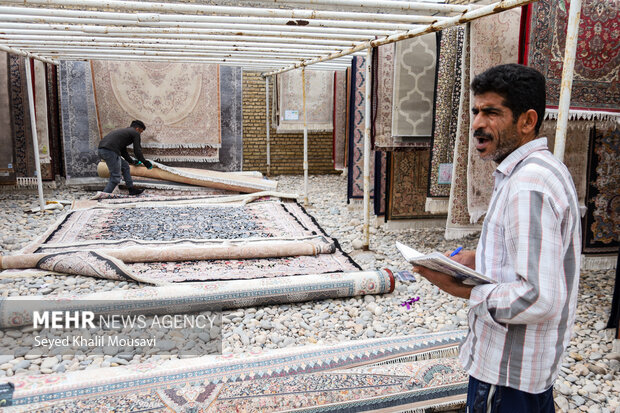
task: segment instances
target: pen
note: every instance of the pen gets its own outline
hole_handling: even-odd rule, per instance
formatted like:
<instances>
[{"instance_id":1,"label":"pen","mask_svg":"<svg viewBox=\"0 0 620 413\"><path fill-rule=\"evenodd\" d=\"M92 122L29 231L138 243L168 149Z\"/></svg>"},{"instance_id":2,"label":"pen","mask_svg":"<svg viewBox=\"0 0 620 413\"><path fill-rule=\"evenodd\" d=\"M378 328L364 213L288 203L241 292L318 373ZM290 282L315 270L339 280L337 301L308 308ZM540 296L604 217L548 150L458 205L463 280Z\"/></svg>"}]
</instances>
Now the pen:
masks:
<instances>
[{"instance_id":1,"label":"pen","mask_svg":"<svg viewBox=\"0 0 620 413\"><path fill-rule=\"evenodd\" d=\"M458 254L462 249L462 247L459 247L455 249L450 255L450 257L452 257Z\"/></svg>"}]
</instances>

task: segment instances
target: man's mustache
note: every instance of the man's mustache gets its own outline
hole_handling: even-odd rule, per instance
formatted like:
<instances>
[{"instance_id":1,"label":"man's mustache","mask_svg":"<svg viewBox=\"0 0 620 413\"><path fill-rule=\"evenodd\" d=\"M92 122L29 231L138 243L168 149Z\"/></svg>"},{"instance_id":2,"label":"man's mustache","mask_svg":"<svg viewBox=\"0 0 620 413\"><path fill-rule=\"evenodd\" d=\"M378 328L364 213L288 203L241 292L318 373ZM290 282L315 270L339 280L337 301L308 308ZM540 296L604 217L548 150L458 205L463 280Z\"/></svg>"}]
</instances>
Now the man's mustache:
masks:
<instances>
[{"instance_id":1,"label":"man's mustache","mask_svg":"<svg viewBox=\"0 0 620 413\"><path fill-rule=\"evenodd\" d=\"M481 138L491 140L493 139L493 136L490 134L484 132L480 129L478 129L474 131L473 136L476 138Z\"/></svg>"}]
</instances>

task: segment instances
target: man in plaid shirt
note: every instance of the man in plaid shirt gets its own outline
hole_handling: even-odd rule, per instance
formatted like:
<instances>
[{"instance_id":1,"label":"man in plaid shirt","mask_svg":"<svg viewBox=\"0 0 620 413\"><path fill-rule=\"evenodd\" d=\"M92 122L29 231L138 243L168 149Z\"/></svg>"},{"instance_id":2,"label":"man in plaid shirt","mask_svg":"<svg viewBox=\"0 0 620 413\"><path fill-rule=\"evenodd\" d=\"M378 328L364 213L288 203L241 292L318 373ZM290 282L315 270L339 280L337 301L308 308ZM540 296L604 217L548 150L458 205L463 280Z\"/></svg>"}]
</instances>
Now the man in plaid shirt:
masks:
<instances>
[{"instance_id":1,"label":"man in plaid shirt","mask_svg":"<svg viewBox=\"0 0 620 413\"><path fill-rule=\"evenodd\" d=\"M538 70L515 64L495 66L475 77L471 86L474 96L472 108L475 146L481 158L497 163L494 189L476 251L461 251L452 258L493 279L497 283L474 286L464 284L449 275L419 267L413 269L441 289L455 296L469 299L469 332L460 350L460 360L470 376L467 404L469 412L554 412L553 385L574 324L579 277L581 237L579 207L575 188L568 169L548 151L546 138L537 137L545 112L545 78Z\"/></svg>"}]
</instances>

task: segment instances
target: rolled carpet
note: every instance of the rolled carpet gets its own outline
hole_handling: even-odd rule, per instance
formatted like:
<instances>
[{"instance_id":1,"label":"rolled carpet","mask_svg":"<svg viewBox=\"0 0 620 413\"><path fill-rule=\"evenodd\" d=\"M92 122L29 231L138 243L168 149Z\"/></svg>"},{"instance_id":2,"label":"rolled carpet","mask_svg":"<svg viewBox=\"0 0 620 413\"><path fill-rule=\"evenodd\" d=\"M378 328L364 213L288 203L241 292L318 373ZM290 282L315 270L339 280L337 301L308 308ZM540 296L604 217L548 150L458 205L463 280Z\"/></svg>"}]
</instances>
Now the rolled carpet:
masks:
<instances>
[{"instance_id":1,"label":"rolled carpet","mask_svg":"<svg viewBox=\"0 0 620 413\"><path fill-rule=\"evenodd\" d=\"M132 176L144 177L188 184L192 185L250 193L262 191L271 191L277 189L277 182L253 176L247 176L242 174L184 168L175 168L151 161L153 165L153 169L148 169L143 166L136 166L130 165L130 172ZM109 171L105 162L99 162L97 169L98 176L105 178L109 177Z\"/></svg>"}]
</instances>

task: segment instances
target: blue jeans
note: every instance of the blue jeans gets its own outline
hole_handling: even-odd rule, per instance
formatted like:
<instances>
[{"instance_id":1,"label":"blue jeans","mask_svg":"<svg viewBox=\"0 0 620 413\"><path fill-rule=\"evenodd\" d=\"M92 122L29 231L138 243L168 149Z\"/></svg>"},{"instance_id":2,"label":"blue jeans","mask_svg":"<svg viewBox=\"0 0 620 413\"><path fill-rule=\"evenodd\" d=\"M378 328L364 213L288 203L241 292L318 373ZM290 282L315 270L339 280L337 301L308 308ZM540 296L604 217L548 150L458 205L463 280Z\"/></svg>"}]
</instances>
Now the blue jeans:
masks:
<instances>
[{"instance_id":1,"label":"blue jeans","mask_svg":"<svg viewBox=\"0 0 620 413\"><path fill-rule=\"evenodd\" d=\"M102 192L111 193L121 181L121 174L122 172L122 177L125 183L129 188L133 187L133 183L128 162L113 151L105 148L98 148L98 156L106 163L110 174L109 181Z\"/></svg>"},{"instance_id":2,"label":"blue jeans","mask_svg":"<svg viewBox=\"0 0 620 413\"><path fill-rule=\"evenodd\" d=\"M555 412L555 407L553 397L553 386L543 392L538 394L534 394L503 386L497 386L488 384L470 376L468 388L467 403L467 413L551 413ZM491 396L488 395L492 392Z\"/></svg>"}]
</instances>

